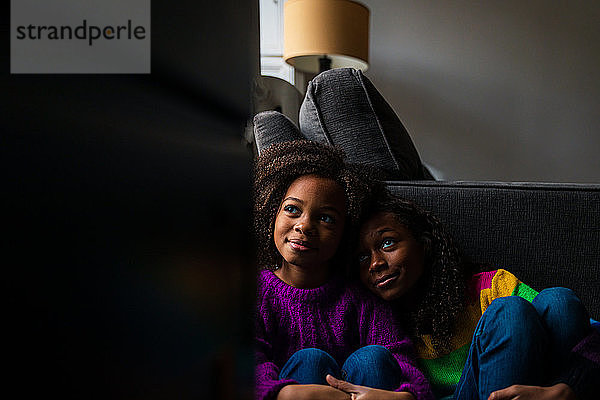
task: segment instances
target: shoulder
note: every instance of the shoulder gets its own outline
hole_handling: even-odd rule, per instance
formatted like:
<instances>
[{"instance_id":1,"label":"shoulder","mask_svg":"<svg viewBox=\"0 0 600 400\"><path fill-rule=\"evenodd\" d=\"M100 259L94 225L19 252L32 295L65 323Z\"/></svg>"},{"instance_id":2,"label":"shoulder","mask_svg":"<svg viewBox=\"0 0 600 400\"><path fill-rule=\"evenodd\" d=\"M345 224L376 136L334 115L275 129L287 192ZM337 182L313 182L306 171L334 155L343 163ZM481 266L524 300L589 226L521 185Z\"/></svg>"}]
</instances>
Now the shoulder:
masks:
<instances>
[{"instance_id":1,"label":"shoulder","mask_svg":"<svg viewBox=\"0 0 600 400\"><path fill-rule=\"evenodd\" d=\"M274 276L273 272L268 270L261 270L258 274L256 282L257 299L263 298L266 293L272 289L272 279Z\"/></svg>"},{"instance_id":2,"label":"shoulder","mask_svg":"<svg viewBox=\"0 0 600 400\"><path fill-rule=\"evenodd\" d=\"M257 279L256 292L256 307L259 312L263 312L267 309L277 308L281 307L281 300L285 297L280 295L282 289L279 284L280 281L271 270L264 270L259 272Z\"/></svg>"},{"instance_id":3,"label":"shoulder","mask_svg":"<svg viewBox=\"0 0 600 400\"><path fill-rule=\"evenodd\" d=\"M506 270L502 269L498 269L492 277L491 286L489 290L490 295L492 299L509 296L513 295L516 289L520 282L516 276L510 272Z\"/></svg>"},{"instance_id":4,"label":"shoulder","mask_svg":"<svg viewBox=\"0 0 600 400\"><path fill-rule=\"evenodd\" d=\"M497 297L502 297L501 294L510 295L512 291L510 293L506 294L508 288L514 289L514 287L519 281L513 274L506 270L502 269L482 272L473 275L467 285L469 290L475 293L479 293L485 290L492 290L500 296Z\"/></svg>"},{"instance_id":5,"label":"shoulder","mask_svg":"<svg viewBox=\"0 0 600 400\"><path fill-rule=\"evenodd\" d=\"M498 269L498 270L476 274L471 281L470 288L474 294L478 294L481 305L481 311L484 312L494 299L510 296L519 296L531 301L538 293L522 282L512 273L504 269Z\"/></svg>"}]
</instances>

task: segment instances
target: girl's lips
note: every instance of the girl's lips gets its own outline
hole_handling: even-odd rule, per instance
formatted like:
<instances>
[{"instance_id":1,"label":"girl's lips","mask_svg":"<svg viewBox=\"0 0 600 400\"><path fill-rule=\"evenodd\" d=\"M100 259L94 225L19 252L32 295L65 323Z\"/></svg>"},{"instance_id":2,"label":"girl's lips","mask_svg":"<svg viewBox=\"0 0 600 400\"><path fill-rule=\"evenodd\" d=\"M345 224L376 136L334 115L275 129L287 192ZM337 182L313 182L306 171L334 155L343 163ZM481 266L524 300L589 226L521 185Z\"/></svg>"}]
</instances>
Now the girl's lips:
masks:
<instances>
[{"instance_id":1,"label":"girl's lips","mask_svg":"<svg viewBox=\"0 0 600 400\"><path fill-rule=\"evenodd\" d=\"M312 250L315 248L309 243L301 240L295 239L291 239L287 241L289 242L289 244L292 249L300 251L305 251Z\"/></svg>"},{"instance_id":2,"label":"girl's lips","mask_svg":"<svg viewBox=\"0 0 600 400\"><path fill-rule=\"evenodd\" d=\"M394 272L396 273L389 274L379 279L378 279L374 282L374 286L379 289L384 289L388 287L396 281L400 275L400 272Z\"/></svg>"}]
</instances>

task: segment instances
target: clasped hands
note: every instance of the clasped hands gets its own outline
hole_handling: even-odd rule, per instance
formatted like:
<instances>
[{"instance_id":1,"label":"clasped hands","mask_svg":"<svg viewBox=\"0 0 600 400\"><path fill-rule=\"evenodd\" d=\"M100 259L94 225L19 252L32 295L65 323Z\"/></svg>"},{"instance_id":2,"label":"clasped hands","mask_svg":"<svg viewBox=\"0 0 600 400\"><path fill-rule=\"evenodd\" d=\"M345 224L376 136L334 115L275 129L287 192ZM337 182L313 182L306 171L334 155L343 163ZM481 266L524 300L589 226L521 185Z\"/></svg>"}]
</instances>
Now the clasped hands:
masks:
<instances>
[{"instance_id":1,"label":"clasped hands","mask_svg":"<svg viewBox=\"0 0 600 400\"><path fill-rule=\"evenodd\" d=\"M491 393L488 400L576 400L575 394L569 386L563 383L560 383L549 387L519 385L515 385ZM351 400L380 400L397 399L414 400L414 396L410 393L406 392L391 392L352 384L342 380L337 379L330 375L327 375L326 379L329 385L350 395Z\"/></svg>"}]
</instances>

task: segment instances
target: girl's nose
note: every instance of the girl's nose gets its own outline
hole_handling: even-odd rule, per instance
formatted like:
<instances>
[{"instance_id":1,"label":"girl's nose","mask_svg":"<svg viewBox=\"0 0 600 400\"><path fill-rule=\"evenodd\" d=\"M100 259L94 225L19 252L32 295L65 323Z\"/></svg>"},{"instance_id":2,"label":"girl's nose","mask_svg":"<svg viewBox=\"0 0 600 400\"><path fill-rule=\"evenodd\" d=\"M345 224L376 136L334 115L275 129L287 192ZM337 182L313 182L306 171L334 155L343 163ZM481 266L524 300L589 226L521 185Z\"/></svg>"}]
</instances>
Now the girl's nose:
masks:
<instances>
[{"instance_id":1,"label":"girl's nose","mask_svg":"<svg viewBox=\"0 0 600 400\"><path fill-rule=\"evenodd\" d=\"M386 268L387 264L384 258L380 253L376 251L372 254L371 258L371 262L369 268L369 272L378 272Z\"/></svg>"},{"instance_id":2,"label":"girl's nose","mask_svg":"<svg viewBox=\"0 0 600 400\"><path fill-rule=\"evenodd\" d=\"M304 217L297 221L297 222L294 227L295 231L302 233L306 235L310 235L315 232L314 231L314 226L312 222L309 217Z\"/></svg>"}]
</instances>

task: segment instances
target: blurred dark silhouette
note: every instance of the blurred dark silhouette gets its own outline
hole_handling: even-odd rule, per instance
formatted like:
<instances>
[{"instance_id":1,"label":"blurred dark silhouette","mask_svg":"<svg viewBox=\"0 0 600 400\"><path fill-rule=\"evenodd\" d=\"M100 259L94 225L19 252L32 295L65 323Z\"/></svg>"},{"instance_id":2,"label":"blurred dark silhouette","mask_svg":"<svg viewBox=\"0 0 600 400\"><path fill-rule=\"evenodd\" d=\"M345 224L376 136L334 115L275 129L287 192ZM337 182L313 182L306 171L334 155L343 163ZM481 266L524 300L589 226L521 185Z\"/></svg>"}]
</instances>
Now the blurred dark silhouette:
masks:
<instances>
[{"instance_id":1,"label":"blurred dark silhouette","mask_svg":"<svg viewBox=\"0 0 600 400\"><path fill-rule=\"evenodd\" d=\"M57 395L63 398L198 398L235 399L252 397L253 361L251 352L254 275L249 229L250 209L250 155L240 142L250 109L250 88L258 67L258 1L185 1L175 2L153 1L151 15L152 73L148 75L9 75L9 59L2 62L3 113L2 154L2 196L5 202L4 266L8 317L4 322L8 352L8 389L25 399L37 395ZM5 12L2 31L6 40L10 24Z\"/></svg>"}]
</instances>

